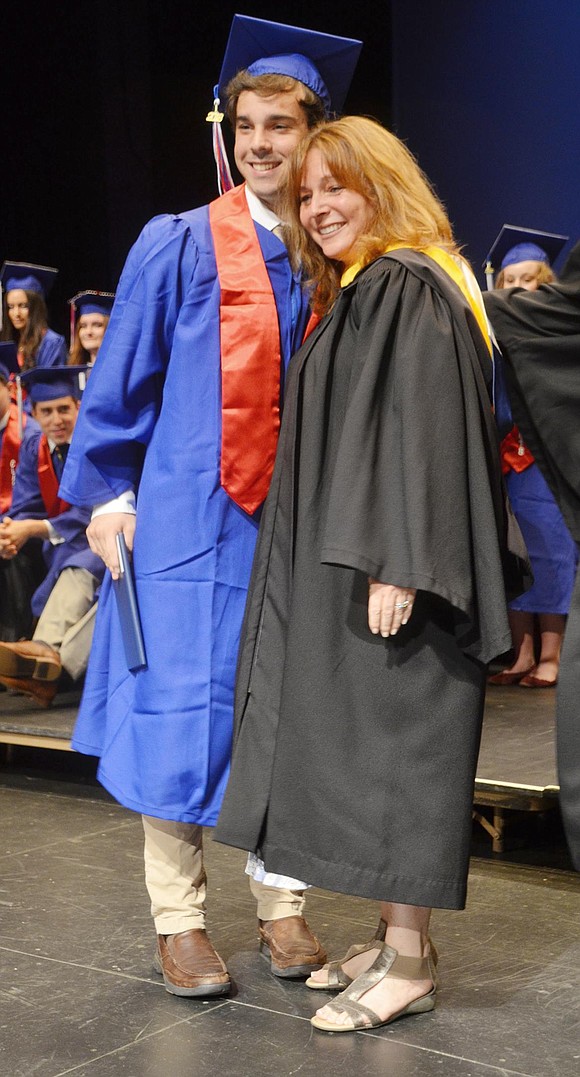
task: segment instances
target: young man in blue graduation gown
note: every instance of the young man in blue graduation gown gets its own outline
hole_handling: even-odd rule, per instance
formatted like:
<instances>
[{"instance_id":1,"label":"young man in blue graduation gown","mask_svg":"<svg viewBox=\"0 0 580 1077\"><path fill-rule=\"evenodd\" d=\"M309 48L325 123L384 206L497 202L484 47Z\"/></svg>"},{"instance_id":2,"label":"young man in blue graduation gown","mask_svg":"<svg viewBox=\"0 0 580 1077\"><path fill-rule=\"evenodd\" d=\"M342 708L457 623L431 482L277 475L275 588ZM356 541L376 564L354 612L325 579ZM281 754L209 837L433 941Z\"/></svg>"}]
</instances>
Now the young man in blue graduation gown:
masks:
<instances>
[{"instance_id":1,"label":"young man in blue graduation gown","mask_svg":"<svg viewBox=\"0 0 580 1077\"><path fill-rule=\"evenodd\" d=\"M330 104L326 83L333 83L333 107L344 97L361 44L236 16L220 80L220 89L228 85L228 112L235 129L235 160L245 183L202 209L150 221L130 253L120 281L107 334L89 383L61 487L61 496L96 510L88 532L92 548L100 553L114 577L118 574L115 534L122 531L134 553L134 568L148 667L132 675L126 665L118 617L108 577L103 586L93 648L73 747L100 756L99 779L122 804L144 815L146 879L157 933L159 966L169 992L192 997L227 993L231 980L205 931L205 876L202 853L202 827L216 824L228 775L232 730L233 685L240 631L261 506L267 492L275 454L285 367L303 338L308 317L307 301L278 234L277 199L287 157L310 126L322 119ZM257 900L261 948L270 956L272 971L279 976L304 976L325 961L325 954L303 918L303 883L264 874L250 883Z\"/></svg>"},{"instance_id":2,"label":"young man in blue graduation gown","mask_svg":"<svg viewBox=\"0 0 580 1077\"><path fill-rule=\"evenodd\" d=\"M18 563L27 547L41 545L46 575L31 597L31 611L39 620L32 640L0 643L0 682L30 696L43 706L49 706L57 691L63 670L73 680L78 678L86 665L92 634L92 621L87 616L95 605L97 589L104 574L104 567L100 558L90 550L85 531L91 514L87 510L67 504L58 495L58 487L78 413L77 371L86 368L54 367L48 369L36 368L23 377L29 387L36 429L22 444L10 512L0 525L0 553L3 559Z\"/></svg>"}]
</instances>

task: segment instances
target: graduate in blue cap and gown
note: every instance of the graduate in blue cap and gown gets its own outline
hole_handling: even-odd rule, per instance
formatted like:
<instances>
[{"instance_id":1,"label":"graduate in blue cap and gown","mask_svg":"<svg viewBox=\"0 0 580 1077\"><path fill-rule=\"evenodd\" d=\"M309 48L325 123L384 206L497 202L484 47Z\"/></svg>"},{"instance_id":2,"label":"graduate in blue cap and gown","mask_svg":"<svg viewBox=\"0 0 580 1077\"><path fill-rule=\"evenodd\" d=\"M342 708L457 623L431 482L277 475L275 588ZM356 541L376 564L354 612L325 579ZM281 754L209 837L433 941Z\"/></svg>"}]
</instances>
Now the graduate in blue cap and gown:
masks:
<instances>
[{"instance_id":1,"label":"graduate in blue cap and gown","mask_svg":"<svg viewBox=\"0 0 580 1077\"><path fill-rule=\"evenodd\" d=\"M46 300L58 273L56 268L17 262L5 262L0 271L0 278L3 294L2 328L1 335L2 340L11 340L17 344L19 366L23 371L34 367L47 367L67 363L67 348L65 338L48 327Z\"/></svg>"},{"instance_id":2,"label":"graduate in blue cap and gown","mask_svg":"<svg viewBox=\"0 0 580 1077\"><path fill-rule=\"evenodd\" d=\"M205 932L205 885L201 827L215 825L228 776L233 722L233 691L238 643L261 508L273 470L286 365L303 338L309 316L308 301L279 236L278 192L289 154L311 126L342 104L362 43L236 15L209 119L219 126L222 97L235 130L235 162L245 182L231 189L218 132L215 142L222 198L196 210L154 218L145 228L127 258L103 346L89 381L61 486L61 497L95 510L88 536L115 578L119 573L114 534L122 531L133 551L136 586L148 665L137 673L128 672L110 577L103 584L92 655L73 743L76 750L100 756L99 779L120 802L144 816L146 877L157 934L159 967L169 992L191 997L228 993L230 977ZM304 977L326 957L304 919L301 881L264 878L250 882L258 902L259 938L275 975Z\"/></svg>"},{"instance_id":3,"label":"graduate in blue cap and gown","mask_svg":"<svg viewBox=\"0 0 580 1077\"><path fill-rule=\"evenodd\" d=\"M114 300L114 293L87 290L78 293L69 300L71 315L71 325L69 362L73 365L84 365L93 366L104 337L105 331L108 325Z\"/></svg>"},{"instance_id":4,"label":"graduate in blue cap and gown","mask_svg":"<svg viewBox=\"0 0 580 1077\"><path fill-rule=\"evenodd\" d=\"M513 640L513 660L509 667L490 676L490 684L515 684L525 688L550 688L557 682L562 642L576 574L577 549L551 491L513 419L505 381L502 358L496 363L495 414L502 438L501 449L502 468L512 506L525 538L534 576L534 587L510 603L510 622ZM486 260L486 276L493 272L494 264L500 268L494 284L496 289L519 287L531 292L556 279L551 266L566 244L568 236L504 225ZM536 656L536 633L540 642Z\"/></svg>"},{"instance_id":5,"label":"graduate in blue cap and gown","mask_svg":"<svg viewBox=\"0 0 580 1077\"><path fill-rule=\"evenodd\" d=\"M44 577L31 594L31 612L36 618L41 615L57 581L65 569L74 569L90 575L93 595L104 574L104 567L100 558L90 550L86 536L90 513L87 509L71 505L58 496L58 487L79 409L78 373L84 373L84 369L64 366L32 370L21 376L29 388L29 396L38 428L22 443L10 512L0 525L0 553L3 559L19 563L23 552L41 546L44 563ZM43 703L44 693L35 694L36 684L32 684L30 694ZM26 646L26 641L9 645L15 653ZM40 670L36 679L40 683L45 679ZM37 647L38 656L43 657L43 652ZM6 672L0 661L0 673Z\"/></svg>"}]
</instances>

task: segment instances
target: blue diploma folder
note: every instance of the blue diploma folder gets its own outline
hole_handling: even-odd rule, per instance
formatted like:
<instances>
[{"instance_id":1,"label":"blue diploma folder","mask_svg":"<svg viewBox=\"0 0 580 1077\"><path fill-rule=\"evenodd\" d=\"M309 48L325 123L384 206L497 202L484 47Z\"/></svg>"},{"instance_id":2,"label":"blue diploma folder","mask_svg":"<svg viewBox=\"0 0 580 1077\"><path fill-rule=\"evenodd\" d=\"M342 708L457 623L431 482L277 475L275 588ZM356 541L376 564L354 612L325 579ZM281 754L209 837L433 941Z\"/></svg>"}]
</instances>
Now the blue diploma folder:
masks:
<instances>
[{"instance_id":1,"label":"blue diploma folder","mask_svg":"<svg viewBox=\"0 0 580 1077\"><path fill-rule=\"evenodd\" d=\"M120 532L116 537L120 569L120 576L117 580L113 580L113 587L115 592L128 670L132 672L144 668L147 664L144 642L139 613L131 562L124 535Z\"/></svg>"}]
</instances>

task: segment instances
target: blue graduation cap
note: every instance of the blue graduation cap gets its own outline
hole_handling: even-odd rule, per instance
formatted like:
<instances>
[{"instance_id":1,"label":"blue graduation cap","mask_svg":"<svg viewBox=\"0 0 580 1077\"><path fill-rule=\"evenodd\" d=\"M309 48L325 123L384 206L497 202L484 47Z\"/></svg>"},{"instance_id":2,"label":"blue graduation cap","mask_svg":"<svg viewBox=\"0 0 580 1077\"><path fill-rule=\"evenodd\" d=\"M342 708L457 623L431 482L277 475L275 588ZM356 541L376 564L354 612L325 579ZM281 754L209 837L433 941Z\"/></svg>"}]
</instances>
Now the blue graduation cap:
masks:
<instances>
[{"instance_id":1,"label":"blue graduation cap","mask_svg":"<svg viewBox=\"0 0 580 1077\"><path fill-rule=\"evenodd\" d=\"M0 273L0 281L5 292L16 289L35 292L46 298L52 287L58 273L58 269L50 267L21 262L7 262L3 263Z\"/></svg>"},{"instance_id":2,"label":"blue graduation cap","mask_svg":"<svg viewBox=\"0 0 580 1077\"><path fill-rule=\"evenodd\" d=\"M68 396L80 399L86 378L86 371L91 368L86 365L60 365L49 367L35 367L21 374L19 379L28 392L29 398L33 404L50 401Z\"/></svg>"},{"instance_id":3,"label":"blue graduation cap","mask_svg":"<svg viewBox=\"0 0 580 1077\"><path fill-rule=\"evenodd\" d=\"M224 98L227 85L238 72L246 70L252 75L276 74L287 75L302 82L321 98L328 116L331 111L339 112L344 103L362 47L362 41L237 14L233 18L218 84L214 89L214 109L206 117L214 126L214 152L218 169L218 181L221 193L233 185L219 126L224 114L219 111L220 98Z\"/></svg>"},{"instance_id":4,"label":"blue graduation cap","mask_svg":"<svg viewBox=\"0 0 580 1077\"><path fill-rule=\"evenodd\" d=\"M217 96L223 97L228 82L241 70L248 70L252 75L273 74L288 75L304 83L323 100L327 111L340 112L350 85L362 46L362 41L236 14L233 19L219 79Z\"/></svg>"},{"instance_id":5,"label":"blue graduation cap","mask_svg":"<svg viewBox=\"0 0 580 1077\"><path fill-rule=\"evenodd\" d=\"M68 300L70 307L70 344L72 349L74 336L76 316L81 316L85 314L96 313L106 316L110 316L115 297L114 293L106 292L102 292L95 290L87 290L78 293Z\"/></svg>"},{"instance_id":6,"label":"blue graduation cap","mask_svg":"<svg viewBox=\"0 0 580 1077\"><path fill-rule=\"evenodd\" d=\"M95 313L99 313L110 317L110 315L115 297L115 293L96 291L98 290L86 290L78 293L68 301L72 308L79 316L84 314Z\"/></svg>"},{"instance_id":7,"label":"blue graduation cap","mask_svg":"<svg viewBox=\"0 0 580 1077\"><path fill-rule=\"evenodd\" d=\"M12 375L17 375L20 369L17 356L17 346L15 342L11 341L0 342L0 376L7 382Z\"/></svg>"},{"instance_id":8,"label":"blue graduation cap","mask_svg":"<svg viewBox=\"0 0 580 1077\"><path fill-rule=\"evenodd\" d=\"M568 241L569 236L504 224L493 244L483 265L485 271L488 288L493 288L493 280L494 274L510 265L525 261L537 261L552 265Z\"/></svg>"}]
</instances>

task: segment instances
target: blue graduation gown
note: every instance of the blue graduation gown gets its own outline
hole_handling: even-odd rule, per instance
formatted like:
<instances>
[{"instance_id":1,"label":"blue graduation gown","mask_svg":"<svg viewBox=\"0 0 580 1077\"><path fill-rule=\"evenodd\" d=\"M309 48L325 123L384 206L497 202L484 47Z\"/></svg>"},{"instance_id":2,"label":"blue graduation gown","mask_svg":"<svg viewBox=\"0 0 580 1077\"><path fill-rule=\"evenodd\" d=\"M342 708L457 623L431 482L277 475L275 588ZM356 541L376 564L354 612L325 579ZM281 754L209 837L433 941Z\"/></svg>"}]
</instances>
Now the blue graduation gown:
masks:
<instances>
[{"instance_id":1,"label":"blue graduation gown","mask_svg":"<svg viewBox=\"0 0 580 1077\"><path fill-rule=\"evenodd\" d=\"M220 485L221 393L218 280L207 206L175 217L161 216L148 224L129 255L121 280L107 333L86 390L59 492L69 501L89 506L107 501L133 486L138 490L134 569L149 668L131 675L126 666L117 613L108 575L104 581L82 703L73 739L75 750L100 756L99 779L124 806L156 817L213 825L217 818L228 774L232 732L233 690L239 636L260 514L249 516L231 500ZM255 225L276 300L284 367L302 339L308 311L298 280L292 275L283 244L275 235Z\"/></svg>"},{"instance_id":2,"label":"blue graduation gown","mask_svg":"<svg viewBox=\"0 0 580 1077\"><path fill-rule=\"evenodd\" d=\"M67 363L68 353L66 342L63 336L48 328L40 344L35 357L35 366L40 367L50 367L56 365L63 365Z\"/></svg>"},{"instance_id":3,"label":"blue graduation gown","mask_svg":"<svg viewBox=\"0 0 580 1077\"><path fill-rule=\"evenodd\" d=\"M42 552L48 571L44 580L34 593L31 604L34 616L39 617L58 577L64 568L71 567L83 568L92 573L98 580L102 580L104 573L103 561L90 550L86 536L86 529L90 520L90 511L85 508L72 506L60 514L51 518L50 522L58 534L64 541L56 546L47 540L43 542ZM41 432L36 423L32 428L30 419L25 428L16 476L10 513L11 519L47 519L47 514L40 488L38 474L38 457Z\"/></svg>"},{"instance_id":4,"label":"blue graduation gown","mask_svg":"<svg viewBox=\"0 0 580 1077\"><path fill-rule=\"evenodd\" d=\"M558 506L537 464L533 463L520 473L510 469L504 478L508 495L527 547L534 578L533 587L508 604L510 610L539 614L544 613L567 614L570 607L578 560L578 552ZM495 392L495 409L498 426L502 437L511 430L513 423L503 368L503 360L499 357L496 363Z\"/></svg>"}]
</instances>

